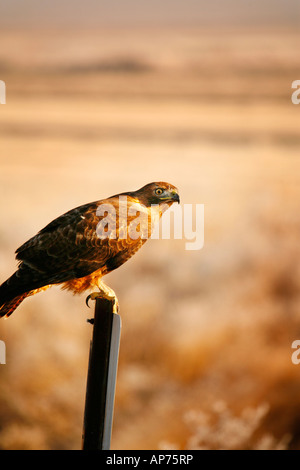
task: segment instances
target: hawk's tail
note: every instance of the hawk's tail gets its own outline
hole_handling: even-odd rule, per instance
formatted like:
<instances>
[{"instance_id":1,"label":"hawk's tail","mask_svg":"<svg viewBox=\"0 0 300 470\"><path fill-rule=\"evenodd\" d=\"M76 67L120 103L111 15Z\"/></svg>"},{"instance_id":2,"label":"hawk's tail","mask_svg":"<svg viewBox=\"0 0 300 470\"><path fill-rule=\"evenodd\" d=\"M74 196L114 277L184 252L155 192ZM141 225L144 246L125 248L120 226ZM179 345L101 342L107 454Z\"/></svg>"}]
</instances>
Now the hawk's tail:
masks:
<instances>
[{"instance_id":1,"label":"hawk's tail","mask_svg":"<svg viewBox=\"0 0 300 470\"><path fill-rule=\"evenodd\" d=\"M32 291L37 287L35 278L34 274L31 269L21 264L18 270L0 286L0 317L7 316L11 315L13 312L24 299L33 292Z\"/></svg>"},{"instance_id":2,"label":"hawk's tail","mask_svg":"<svg viewBox=\"0 0 300 470\"><path fill-rule=\"evenodd\" d=\"M24 293L24 294L17 296L11 300L6 302L0 306L0 317L9 316L10 316L19 305L29 294L30 293Z\"/></svg>"},{"instance_id":3,"label":"hawk's tail","mask_svg":"<svg viewBox=\"0 0 300 470\"><path fill-rule=\"evenodd\" d=\"M43 290L47 289L50 285L45 278L41 277L41 274L36 272L28 267L21 264L16 272L0 286L0 318L6 316L10 316L23 300L27 297Z\"/></svg>"},{"instance_id":4,"label":"hawk's tail","mask_svg":"<svg viewBox=\"0 0 300 470\"><path fill-rule=\"evenodd\" d=\"M29 294L28 287L22 280L19 275L19 272L17 271L8 279L0 286L0 317L7 316L11 315L17 307L27 296Z\"/></svg>"}]
</instances>

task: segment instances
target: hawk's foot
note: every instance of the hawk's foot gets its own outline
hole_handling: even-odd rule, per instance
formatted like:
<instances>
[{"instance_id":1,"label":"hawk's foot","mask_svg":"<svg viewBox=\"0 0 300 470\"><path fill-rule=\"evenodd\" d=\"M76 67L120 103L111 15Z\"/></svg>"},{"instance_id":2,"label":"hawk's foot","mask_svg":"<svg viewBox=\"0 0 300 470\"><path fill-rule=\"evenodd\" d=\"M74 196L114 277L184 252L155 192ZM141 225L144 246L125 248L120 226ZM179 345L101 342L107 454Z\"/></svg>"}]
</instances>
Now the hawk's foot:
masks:
<instances>
[{"instance_id":1,"label":"hawk's foot","mask_svg":"<svg viewBox=\"0 0 300 470\"><path fill-rule=\"evenodd\" d=\"M101 282L98 287L99 287L99 291L95 292L93 292L87 296L86 300L86 304L89 308L89 301L92 300L100 299L113 300L114 302L113 313L118 313L119 309L119 303L117 297L115 293L111 288L107 286L102 282Z\"/></svg>"}]
</instances>

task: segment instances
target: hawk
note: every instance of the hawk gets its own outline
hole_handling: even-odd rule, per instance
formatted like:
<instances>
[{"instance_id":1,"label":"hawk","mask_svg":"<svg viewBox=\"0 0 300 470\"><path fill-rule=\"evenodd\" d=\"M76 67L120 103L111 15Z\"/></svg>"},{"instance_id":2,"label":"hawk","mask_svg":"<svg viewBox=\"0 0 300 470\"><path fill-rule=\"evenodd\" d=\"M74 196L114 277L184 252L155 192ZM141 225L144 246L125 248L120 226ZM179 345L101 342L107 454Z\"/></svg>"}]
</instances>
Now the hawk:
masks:
<instances>
[{"instance_id":1,"label":"hawk","mask_svg":"<svg viewBox=\"0 0 300 470\"><path fill-rule=\"evenodd\" d=\"M99 297L116 299L115 292L103 283L102 277L120 266L135 254L153 233L154 224L174 202L179 202L179 195L176 187L166 182L156 182L148 184L137 191L121 193L105 199L82 205L67 212L54 220L19 248L16 252L16 258L19 262L17 271L0 286L0 317L11 315L18 306L25 298L58 284L74 293L81 293L96 286L99 290L87 296L87 301Z\"/></svg>"}]
</instances>

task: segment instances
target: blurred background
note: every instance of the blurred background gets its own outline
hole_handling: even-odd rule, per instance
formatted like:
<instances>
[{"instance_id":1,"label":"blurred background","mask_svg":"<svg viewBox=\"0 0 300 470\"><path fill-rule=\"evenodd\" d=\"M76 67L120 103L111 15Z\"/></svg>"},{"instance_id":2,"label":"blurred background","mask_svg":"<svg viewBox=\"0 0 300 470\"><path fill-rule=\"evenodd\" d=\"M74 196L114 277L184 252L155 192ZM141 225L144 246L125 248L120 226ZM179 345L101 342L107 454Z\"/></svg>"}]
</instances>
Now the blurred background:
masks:
<instances>
[{"instance_id":1,"label":"blurred background","mask_svg":"<svg viewBox=\"0 0 300 470\"><path fill-rule=\"evenodd\" d=\"M63 1L12 0L1 3L0 34L0 79L7 83L6 105L0 106L0 263L1 283L15 270L14 250L50 221L73 207L163 179L179 187L182 203L205 204L205 245L201 251L185 251L185 240L152 240L133 258L105 279L116 292L121 305L122 330L112 443L112 449L300 449L300 367L291 362L293 340L300 339L300 251L299 242L300 150L299 107L291 103L291 82L300 78L299 49L299 3L295 0L226 0L115 1ZM85 295L75 296L56 287L26 300L9 319L0 321L0 339L6 342L6 365L0 365L0 449L80 449L91 326L86 321L93 313L85 305Z\"/></svg>"}]
</instances>

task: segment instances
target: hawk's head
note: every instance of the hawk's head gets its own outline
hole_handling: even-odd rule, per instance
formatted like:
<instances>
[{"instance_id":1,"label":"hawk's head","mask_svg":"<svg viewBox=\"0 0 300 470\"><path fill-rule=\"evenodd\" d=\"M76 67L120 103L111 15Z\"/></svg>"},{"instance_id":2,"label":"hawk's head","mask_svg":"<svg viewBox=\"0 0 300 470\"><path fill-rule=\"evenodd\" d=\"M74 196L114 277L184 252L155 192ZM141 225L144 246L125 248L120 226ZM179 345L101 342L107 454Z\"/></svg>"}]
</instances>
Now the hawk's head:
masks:
<instances>
[{"instance_id":1,"label":"hawk's head","mask_svg":"<svg viewBox=\"0 0 300 470\"><path fill-rule=\"evenodd\" d=\"M131 194L138 198L140 203L148 207L152 205L168 204L169 206L175 202L180 202L178 190L176 187L169 183L163 182L155 182L146 185L137 191Z\"/></svg>"}]
</instances>

